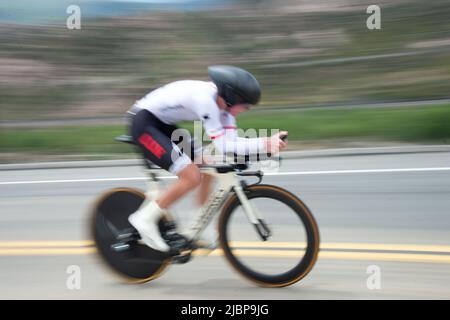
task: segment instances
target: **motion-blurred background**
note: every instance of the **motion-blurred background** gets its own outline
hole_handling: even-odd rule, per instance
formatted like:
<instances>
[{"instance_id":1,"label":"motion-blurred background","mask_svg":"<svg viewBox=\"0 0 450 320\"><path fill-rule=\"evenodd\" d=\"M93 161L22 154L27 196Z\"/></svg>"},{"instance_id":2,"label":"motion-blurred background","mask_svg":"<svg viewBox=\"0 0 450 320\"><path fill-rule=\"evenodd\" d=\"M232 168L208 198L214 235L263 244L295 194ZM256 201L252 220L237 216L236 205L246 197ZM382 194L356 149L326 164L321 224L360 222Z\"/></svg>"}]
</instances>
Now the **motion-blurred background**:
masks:
<instances>
[{"instance_id":1,"label":"motion-blurred background","mask_svg":"<svg viewBox=\"0 0 450 320\"><path fill-rule=\"evenodd\" d=\"M239 122L242 127L289 129L292 148L299 148L359 145L388 145L400 143L428 143L447 144L450 140L450 3L446 0L223 0L46 0L36 1L0 1L0 94L1 162L32 161L39 159L80 159L122 157L133 151L112 141L113 136L125 132L124 115L129 106L152 89L173 80L190 78L206 80L206 67L213 64L231 64L246 68L255 74L263 86L263 99L260 108L242 116ZM368 5L378 4L381 9L381 30L369 30L366 25ZM65 23L70 14L65 11L73 3L81 8L81 30L69 30Z\"/></svg>"},{"instance_id":2,"label":"motion-blurred background","mask_svg":"<svg viewBox=\"0 0 450 320\"><path fill-rule=\"evenodd\" d=\"M0 298L5 299L390 299L450 299L450 0L251 0L0 0L0 270ZM237 118L241 128L289 129L289 148L301 151L285 153L280 172L264 176L264 182L285 188L305 201L319 224L321 243L319 259L311 273L298 284L285 290L263 290L248 284L224 263L220 253L180 266L174 266L160 279L142 286L123 286L99 265L90 233L91 211L98 196L110 188L127 187L145 190L144 172L132 147L114 141L115 136L126 133L125 111L138 99L159 86L177 79L207 79L207 65L230 64L246 68L257 76L263 87L262 104ZM247 252L262 267L277 267L287 261L279 258L294 246L289 241L256 258ZM381 30L368 30L367 24L369 4L381 7ZM81 29L69 30L66 25L69 5L77 5L81 11ZM82 271L81 290L73 290L67 285L72 265ZM273 233L284 235L291 225L275 206L266 209L283 225ZM175 214L186 222L193 197L188 197L176 205ZM370 287L372 266L381 272L380 288ZM123 159L119 161L62 161L64 160ZM246 220L238 229L247 230Z\"/></svg>"}]
</instances>

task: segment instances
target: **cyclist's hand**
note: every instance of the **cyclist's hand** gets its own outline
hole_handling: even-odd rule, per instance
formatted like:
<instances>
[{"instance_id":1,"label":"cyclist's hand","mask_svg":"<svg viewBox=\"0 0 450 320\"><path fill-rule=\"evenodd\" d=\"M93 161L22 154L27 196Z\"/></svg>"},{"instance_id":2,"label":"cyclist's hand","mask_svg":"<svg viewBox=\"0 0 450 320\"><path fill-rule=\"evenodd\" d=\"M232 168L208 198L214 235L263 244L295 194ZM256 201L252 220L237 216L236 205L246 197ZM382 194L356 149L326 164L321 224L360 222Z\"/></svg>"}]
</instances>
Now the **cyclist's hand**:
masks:
<instances>
[{"instance_id":1,"label":"cyclist's hand","mask_svg":"<svg viewBox=\"0 0 450 320\"><path fill-rule=\"evenodd\" d=\"M289 135L287 131L282 131L280 132L275 134L271 137L267 139L266 146L267 148L267 152L274 154L276 154L287 146L287 141L284 141L280 139L283 138L281 137Z\"/></svg>"}]
</instances>

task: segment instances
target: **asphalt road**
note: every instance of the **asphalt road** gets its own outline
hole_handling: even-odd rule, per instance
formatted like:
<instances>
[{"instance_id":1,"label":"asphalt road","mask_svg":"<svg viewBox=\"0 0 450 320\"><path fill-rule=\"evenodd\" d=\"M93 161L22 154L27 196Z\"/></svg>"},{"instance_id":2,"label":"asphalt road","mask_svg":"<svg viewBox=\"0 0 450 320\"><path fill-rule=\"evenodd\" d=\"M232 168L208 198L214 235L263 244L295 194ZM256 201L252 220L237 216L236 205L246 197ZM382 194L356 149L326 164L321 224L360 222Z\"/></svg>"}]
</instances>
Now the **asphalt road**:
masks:
<instances>
[{"instance_id":1,"label":"asphalt road","mask_svg":"<svg viewBox=\"0 0 450 320\"><path fill-rule=\"evenodd\" d=\"M280 172L264 177L265 182L282 186L299 196L309 207L318 221L321 237L321 251L317 264L309 275L298 283L288 288L272 289L259 288L243 279L231 269L219 251L207 257L197 257L188 264L171 266L164 275L155 281L140 285L124 284L104 269L91 248L87 231L90 207L99 194L109 188L122 186L144 188L143 174L139 167L118 167L26 170L0 170L0 299L263 299L450 299L450 153L419 153L313 157L285 160ZM81 273L81 289L70 289L68 285L70 266L76 265ZM374 266L379 272L379 288L368 288L371 279L370 266ZM275 265L285 258L268 257L259 257L265 265ZM185 201L176 207L181 220L189 202Z\"/></svg>"}]
</instances>

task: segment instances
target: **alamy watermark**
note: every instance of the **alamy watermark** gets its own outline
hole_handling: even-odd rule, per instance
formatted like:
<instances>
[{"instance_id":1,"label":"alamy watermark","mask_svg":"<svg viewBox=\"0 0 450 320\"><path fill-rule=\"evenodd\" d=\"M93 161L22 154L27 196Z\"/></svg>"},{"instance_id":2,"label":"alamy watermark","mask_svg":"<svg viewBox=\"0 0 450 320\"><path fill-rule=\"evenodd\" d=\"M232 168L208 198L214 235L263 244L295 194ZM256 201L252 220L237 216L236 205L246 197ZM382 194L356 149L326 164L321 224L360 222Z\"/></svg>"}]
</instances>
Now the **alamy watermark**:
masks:
<instances>
[{"instance_id":1,"label":"alamy watermark","mask_svg":"<svg viewBox=\"0 0 450 320\"><path fill-rule=\"evenodd\" d=\"M381 288L381 269L379 266L375 265L369 265L366 270L366 273L370 275L367 279L366 281L366 285L369 290L380 290Z\"/></svg>"},{"instance_id":2,"label":"alamy watermark","mask_svg":"<svg viewBox=\"0 0 450 320\"><path fill-rule=\"evenodd\" d=\"M366 13L368 14L372 14L367 18L366 22L366 25L369 30L380 30L381 28L381 8L377 5L371 5L367 8Z\"/></svg>"},{"instance_id":3,"label":"alamy watermark","mask_svg":"<svg viewBox=\"0 0 450 320\"><path fill-rule=\"evenodd\" d=\"M204 129L201 121L194 121L193 138L188 130L184 129L176 129L172 134L171 139L177 145L173 149L171 155L171 159L174 164L179 157L181 153L192 159L195 164L213 164L222 163L245 164L248 162L258 163L263 171L275 171L279 169L279 153L271 154L266 150L267 142L272 136L280 132L279 129L261 129L257 130L252 128L247 130L241 129L229 129L218 131L218 135L214 137L209 136ZM208 147L203 147L202 141L211 142Z\"/></svg>"},{"instance_id":4,"label":"alamy watermark","mask_svg":"<svg viewBox=\"0 0 450 320\"><path fill-rule=\"evenodd\" d=\"M71 5L67 7L66 12L69 15L66 20L66 25L67 29L72 30L80 30L81 28L81 8L77 5Z\"/></svg>"},{"instance_id":5,"label":"alamy watermark","mask_svg":"<svg viewBox=\"0 0 450 320\"><path fill-rule=\"evenodd\" d=\"M80 266L76 265L69 265L66 270L66 273L69 274L66 281L66 285L67 289L72 290L80 290L81 288L81 270Z\"/></svg>"}]
</instances>

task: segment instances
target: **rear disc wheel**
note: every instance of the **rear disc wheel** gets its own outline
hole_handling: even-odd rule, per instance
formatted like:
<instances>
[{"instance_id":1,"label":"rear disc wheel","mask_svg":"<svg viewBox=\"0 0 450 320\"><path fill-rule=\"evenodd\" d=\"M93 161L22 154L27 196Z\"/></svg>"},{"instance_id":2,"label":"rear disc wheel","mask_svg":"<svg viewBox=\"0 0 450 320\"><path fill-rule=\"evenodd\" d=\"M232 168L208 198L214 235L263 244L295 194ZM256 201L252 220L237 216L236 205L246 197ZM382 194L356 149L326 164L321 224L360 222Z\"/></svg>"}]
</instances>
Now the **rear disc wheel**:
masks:
<instances>
[{"instance_id":1,"label":"rear disc wheel","mask_svg":"<svg viewBox=\"0 0 450 320\"><path fill-rule=\"evenodd\" d=\"M128 217L137 210L145 199L145 194L138 190L129 188L117 188L109 191L102 195L96 203L93 209L92 232L96 247L99 255L106 264L114 271L129 282L134 283L144 283L155 279L160 276L169 264L169 261L164 253L152 249L147 246L137 242L131 243L129 249L119 252L110 247L118 242L117 235L125 230L135 230L128 221Z\"/></svg>"}]
</instances>

